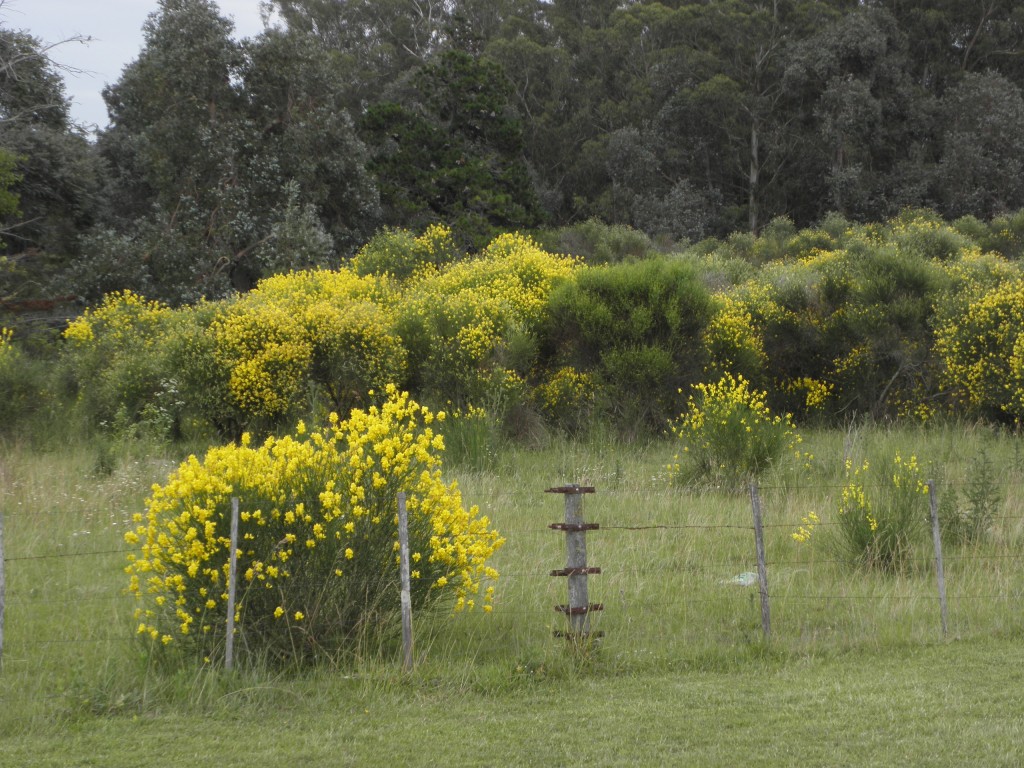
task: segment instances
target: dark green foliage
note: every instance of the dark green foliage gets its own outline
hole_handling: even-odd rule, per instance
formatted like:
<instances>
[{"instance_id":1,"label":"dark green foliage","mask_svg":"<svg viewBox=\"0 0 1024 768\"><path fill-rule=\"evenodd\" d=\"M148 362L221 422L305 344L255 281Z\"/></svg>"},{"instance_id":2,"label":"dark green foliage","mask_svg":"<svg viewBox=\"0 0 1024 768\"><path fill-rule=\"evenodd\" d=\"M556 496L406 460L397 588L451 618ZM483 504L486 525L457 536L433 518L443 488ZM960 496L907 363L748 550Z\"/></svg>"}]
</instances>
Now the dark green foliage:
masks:
<instances>
[{"instance_id":1,"label":"dark green foliage","mask_svg":"<svg viewBox=\"0 0 1024 768\"><path fill-rule=\"evenodd\" d=\"M414 78L415 94L407 103L383 103L370 108L360 121L360 134L371 148L372 159L368 167L377 178L388 223L417 229L438 221L449 224L466 246L483 247L496 233L539 224L539 209L528 170L522 158L522 128L509 112L509 90L499 64L455 51L446 53L417 72Z\"/></svg>"},{"instance_id":2,"label":"dark green foliage","mask_svg":"<svg viewBox=\"0 0 1024 768\"><path fill-rule=\"evenodd\" d=\"M970 462L966 480L961 488L951 487L944 489L939 506L942 541L955 545L976 543L986 536L995 519L1003 500L996 478L995 467L992 460L982 449Z\"/></svg>"},{"instance_id":3,"label":"dark green foliage","mask_svg":"<svg viewBox=\"0 0 1024 768\"><path fill-rule=\"evenodd\" d=\"M576 281L562 285L553 292L541 353L552 369L565 365L596 375L603 384L604 405L619 423L632 429L663 425L677 404L677 390L699 379L702 368L699 335L711 314L710 296L691 266L659 257L642 261L588 269L580 273Z\"/></svg>"},{"instance_id":4,"label":"dark green foliage","mask_svg":"<svg viewBox=\"0 0 1024 768\"><path fill-rule=\"evenodd\" d=\"M543 246L551 252L562 253L579 257L591 265L613 264L625 261L633 261L653 255L654 247L649 237L642 232L623 225L609 225L592 218L584 222L542 234L540 239Z\"/></svg>"},{"instance_id":5,"label":"dark green foliage","mask_svg":"<svg viewBox=\"0 0 1024 768\"><path fill-rule=\"evenodd\" d=\"M98 143L112 170L115 215L107 228L123 243L132 243L150 295L178 304L250 289L261 276L292 269L327 265L336 253L350 253L374 231L379 220L379 202L374 184L365 171L366 154L344 107L342 74L310 37L273 29L243 44L230 39L231 25L208 0L164 0L145 28L146 46L120 79L105 92L112 123ZM77 272L101 271L120 288L140 282L136 265L121 263L121 284L108 256L91 249Z\"/></svg>"},{"instance_id":6,"label":"dark green foliage","mask_svg":"<svg viewBox=\"0 0 1024 768\"><path fill-rule=\"evenodd\" d=\"M41 250L53 250L58 265L71 260L75 254L77 234L92 223L101 206L102 171L92 147L71 121L68 102L59 70L51 60L43 42L27 33L13 31L0 26L0 158L0 248L18 260L30 259ZM35 283L0 290L4 294L42 294L48 273L29 267ZM54 263L45 266L52 271Z\"/></svg>"},{"instance_id":7,"label":"dark green foliage","mask_svg":"<svg viewBox=\"0 0 1024 768\"><path fill-rule=\"evenodd\" d=\"M1019 86L998 73L989 72L984 74L967 74L959 84L943 97L942 106L944 125L937 194L942 201L944 212L951 216L970 214L987 217L1017 209L1024 205L1024 95Z\"/></svg>"}]
</instances>

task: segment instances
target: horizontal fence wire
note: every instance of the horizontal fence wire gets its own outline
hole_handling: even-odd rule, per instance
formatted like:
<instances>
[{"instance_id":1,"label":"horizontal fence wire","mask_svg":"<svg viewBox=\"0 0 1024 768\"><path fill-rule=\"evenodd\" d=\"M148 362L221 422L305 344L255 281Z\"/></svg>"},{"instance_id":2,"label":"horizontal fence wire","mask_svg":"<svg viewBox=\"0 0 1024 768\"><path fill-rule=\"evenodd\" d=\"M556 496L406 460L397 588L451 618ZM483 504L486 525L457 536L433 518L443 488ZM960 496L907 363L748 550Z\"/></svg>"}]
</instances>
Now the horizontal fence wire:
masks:
<instances>
[{"instance_id":1,"label":"horizontal fence wire","mask_svg":"<svg viewBox=\"0 0 1024 768\"><path fill-rule=\"evenodd\" d=\"M605 614L593 614L605 626L622 619L678 608L720 607L724 602L752 600L758 588L754 585L733 586L725 579L734 573L754 571L753 523L671 521L672 512L639 510L624 515L620 500L625 499L636 506L639 486L597 490L597 495L586 498L586 515L600 526L588 535L594 564L603 569L590 580L592 598L604 604ZM504 500L529 501L529 506L545 513L545 521L534 526L494 524L512 546L521 541L531 547L541 541L552 559L547 567L525 568L517 564L499 570L494 612L513 618L517 624L534 624L541 628L560 625L565 619L556 614L554 605L543 601L552 595L564 597L564 580L551 579L550 571L560 568L564 534L548 527L559 519L562 505L540 490L490 490L495 499L484 510L494 519ZM931 554L915 556L904 561L916 578L917 591L899 586L900 592L887 592L876 583L864 587L865 594L805 591L777 585L779 570L847 565L848 559L820 554L792 557L778 551L779 536L771 541L766 564L770 597L775 605L817 603L897 605L901 603L938 603L929 571L935 560ZM37 587L38 593L11 592L10 586L20 565L34 561L68 561L78 558L126 557L139 549L122 546L79 551L3 555L8 571L7 619L19 619L34 607L49 611L65 606L137 605L137 601L120 587L84 594L71 587L59 591ZM613 549L618 562L607 558L604 548L617 542L642 542L644 535L659 534L667 540L699 545L703 535L720 531L741 542L745 555L710 559L702 554L699 561L622 562L623 550ZM772 507L791 493L813 491L833 493L847 487L847 483L832 483L759 485L768 522L762 524L763 530L794 532L806 523L803 516L787 511L781 520ZM122 638L122 622L109 624L115 632L99 636L82 635L22 638L8 623L6 653L9 660L17 659L33 647L63 648L85 643L98 645ZM622 585L631 579L660 578L672 573L679 574L684 583L702 583L721 590L698 594L674 593L670 599L646 600L643 594L624 594ZM948 599L958 604L974 601L1022 602L1022 590L994 590L992 584L965 585L955 577L948 584ZM677 506L683 516L689 503L707 497L722 500L721 490L672 486L666 482L663 490L646 488L645 500ZM1024 552L965 551L951 546L942 556L948 568L988 563L1014 564L1024 560ZM9 511L4 516L10 523L43 515L94 515L76 505L71 508ZM736 495L724 498L733 517L749 505L745 489L736 488ZM1005 512L988 516L991 524L1013 524L1024 520L1024 515ZM135 525L124 516L111 515L111 527L114 531ZM938 484L938 494L951 490L961 494L969 482ZM998 485L1002 492L1024 486L1024 480L1011 479ZM89 532L75 531L70 545L81 546ZM814 527L828 528L842 524L838 520L822 519ZM523 606L523 599L536 599L537 605ZM867 490L884 486L861 484ZM484 638L486 629L473 628ZM922 511L927 509L927 499L922 498ZM658 632L656 625L644 631ZM899 619L883 616L878 621Z\"/></svg>"}]
</instances>

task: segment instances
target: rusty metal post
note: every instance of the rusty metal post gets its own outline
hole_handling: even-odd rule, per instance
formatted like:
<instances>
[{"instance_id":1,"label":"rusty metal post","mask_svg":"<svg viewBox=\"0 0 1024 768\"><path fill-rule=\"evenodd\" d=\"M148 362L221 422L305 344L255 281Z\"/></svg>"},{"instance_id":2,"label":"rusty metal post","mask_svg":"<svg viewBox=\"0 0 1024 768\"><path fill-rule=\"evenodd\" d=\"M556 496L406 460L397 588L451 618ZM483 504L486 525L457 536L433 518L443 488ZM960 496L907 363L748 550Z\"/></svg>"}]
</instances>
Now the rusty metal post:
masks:
<instances>
[{"instance_id":1,"label":"rusty metal post","mask_svg":"<svg viewBox=\"0 0 1024 768\"><path fill-rule=\"evenodd\" d=\"M590 633L590 612L603 610L603 604L589 603L588 586L588 574L600 574L601 569L587 566L586 531L599 529L599 523L585 523L583 516L583 494L594 493L595 488L576 485L568 485L549 489L545 492L563 494L565 501L565 523L553 523L548 527L566 532L567 563L565 569L551 571L551 576L564 576L568 578L568 604L556 606L556 610L568 615L571 630L566 633L556 632L557 635L576 640L599 636L603 633Z\"/></svg>"}]
</instances>

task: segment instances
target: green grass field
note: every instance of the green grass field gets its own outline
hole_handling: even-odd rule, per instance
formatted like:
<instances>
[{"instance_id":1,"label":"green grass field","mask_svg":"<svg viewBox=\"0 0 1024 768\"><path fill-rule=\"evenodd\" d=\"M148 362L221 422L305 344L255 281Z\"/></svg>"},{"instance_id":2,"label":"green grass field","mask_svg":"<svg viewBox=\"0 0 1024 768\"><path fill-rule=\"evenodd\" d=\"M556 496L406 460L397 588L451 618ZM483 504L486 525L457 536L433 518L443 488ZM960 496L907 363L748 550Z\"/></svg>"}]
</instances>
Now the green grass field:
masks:
<instances>
[{"instance_id":1,"label":"green grass field","mask_svg":"<svg viewBox=\"0 0 1024 768\"><path fill-rule=\"evenodd\" d=\"M236 764L240 765L664 765L1017 765L1024 761L1024 598L1022 458L1014 437L980 428L953 426L922 429L833 431L807 434L810 468L781 468L762 480L773 637L763 639L757 588L730 584L733 575L756 570L749 497L742 492L671 487L665 470L675 448L666 442L625 446L611 441L503 450L483 469L454 468L467 503L477 503L508 540L494 562L500 573L493 614L416 616L416 669L403 675L396 646L359 648L336 665L292 674L254 667L233 672L161 662L133 640L132 602L125 594L123 531L154 483L163 481L177 461L135 448L121 450L114 461L81 447L42 452L7 447L0 465L7 589L0 695L0 766ZM946 547L950 632L942 636L931 544L922 541L910 571L898 576L851 570L828 545L830 522L847 454L882 455L894 449L915 454L945 492L968 487L980 452L991 458L999 501L992 527L980 543ZM590 579L590 599L606 606L591 619L605 637L581 654L552 635L566 620L552 606L565 602L566 581L547 574L565 565L564 536L546 527L562 518L563 500L544 489L572 481L596 486L584 513L602 528L588 535L589 562L603 571ZM796 544L790 535L812 509L824 518L812 546Z\"/></svg>"}]
</instances>

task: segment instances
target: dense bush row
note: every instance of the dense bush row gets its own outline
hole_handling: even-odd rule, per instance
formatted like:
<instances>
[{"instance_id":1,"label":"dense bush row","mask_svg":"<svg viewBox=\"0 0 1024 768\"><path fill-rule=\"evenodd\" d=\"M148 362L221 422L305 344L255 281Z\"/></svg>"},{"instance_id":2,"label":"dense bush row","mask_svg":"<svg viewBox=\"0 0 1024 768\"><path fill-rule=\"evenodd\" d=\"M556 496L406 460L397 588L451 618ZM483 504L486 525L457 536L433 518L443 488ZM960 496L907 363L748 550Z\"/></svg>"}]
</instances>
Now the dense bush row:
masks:
<instances>
[{"instance_id":1,"label":"dense bush row","mask_svg":"<svg viewBox=\"0 0 1024 768\"><path fill-rule=\"evenodd\" d=\"M780 219L757 238L741 235L701 243L681 253L657 254L644 241L592 222L542 239L574 249L573 255L556 256L522 235L501 235L475 255L460 254L449 231L435 226L420 234L384 230L342 267L280 274L233 298L174 309L127 292L114 293L71 323L64 335L64 382L73 388L78 414L90 425L147 430L164 438L270 432L303 417L365 405L392 383L437 406L487 409L492 422L513 430L581 432L596 420L613 423L627 432L663 431L697 385L735 374L767 393L772 411L829 422L865 413L877 418L920 417L950 412L1015 424L1024 413L1024 280L1018 260L1024 245L1024 213L986 223L970 218L947 224L928 211L909 211L888 223L857 226L833 216L816 229L800 230ZM15 337L0 339L0 374L22 402L58 397L56 388L36 391L18 375L28 365Z\"/></svg>"}]
</instances>

